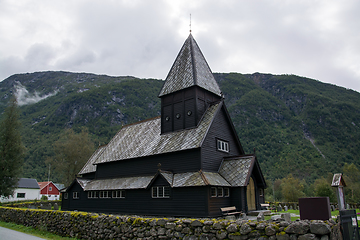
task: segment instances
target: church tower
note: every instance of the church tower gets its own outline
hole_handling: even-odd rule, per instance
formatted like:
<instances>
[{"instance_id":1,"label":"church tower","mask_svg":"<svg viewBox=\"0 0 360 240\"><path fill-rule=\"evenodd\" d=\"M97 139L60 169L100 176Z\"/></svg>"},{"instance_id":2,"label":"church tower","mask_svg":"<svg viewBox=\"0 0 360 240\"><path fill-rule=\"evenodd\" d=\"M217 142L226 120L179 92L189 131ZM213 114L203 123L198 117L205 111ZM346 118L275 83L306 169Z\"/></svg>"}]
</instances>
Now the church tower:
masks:
<instances>
[{"instance_id":1,"label":"church tower","mask_svg":"<svg viewBox=\"0 0 360 240\"><path fill-rule=\"evenodd\" d=\"M183 45L164 83L159 95L161 99L161 134L196 127L203 115L210 102L218 101L222 99L222 93L199 47L191 34L190 34Z\"/></svg>"}]
</instances>

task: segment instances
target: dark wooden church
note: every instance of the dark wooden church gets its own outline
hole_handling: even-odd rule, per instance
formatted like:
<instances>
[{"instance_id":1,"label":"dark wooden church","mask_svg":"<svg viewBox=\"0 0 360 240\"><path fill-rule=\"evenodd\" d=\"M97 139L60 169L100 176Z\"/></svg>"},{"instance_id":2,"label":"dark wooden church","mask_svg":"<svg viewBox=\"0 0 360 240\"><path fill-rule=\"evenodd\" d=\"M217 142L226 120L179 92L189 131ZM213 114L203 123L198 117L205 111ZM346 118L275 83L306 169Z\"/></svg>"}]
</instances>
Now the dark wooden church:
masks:
<instances>
[{"instance_id":1,"label":"dark wooden church","mask_svg":"<svg viewBox=\"0 0 360 240\"><path fill-rule=\"evenodd\" d=\"M190 34L181 49L169 73L159 94L161 101L161 116L124 126L107 145L99 148L92 156L79 173L80 177L76 178L63 194L62 203L62 210L77 210L82 211L148 215L202 217L214 217L222 215L220 208L234 206L240 211L246 212L260 208L260 204L264 202L264 189L266 185L255 154L245 155L225 105L222 93L198 45Z\"/></svg>"}]
</instances>

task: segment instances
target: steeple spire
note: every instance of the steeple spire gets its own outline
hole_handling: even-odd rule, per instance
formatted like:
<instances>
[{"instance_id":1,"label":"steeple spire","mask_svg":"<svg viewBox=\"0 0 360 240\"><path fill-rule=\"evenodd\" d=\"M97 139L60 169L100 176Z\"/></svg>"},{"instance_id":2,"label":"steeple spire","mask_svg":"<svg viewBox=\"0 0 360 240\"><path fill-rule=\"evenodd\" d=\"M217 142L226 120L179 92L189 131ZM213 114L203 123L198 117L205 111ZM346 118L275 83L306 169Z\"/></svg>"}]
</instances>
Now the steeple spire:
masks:
<instances>
[{"instance_id":1,"label":"steeple spire","mask_svg":"<svg viewBox=\"0 0 360 240\"><path fill-rule=\"evenodd\" d=\"M221 91L200 49L193 37L191 32L182 47L171 69L160 92L159 97L187 88L194 86L200 87L216 95L221 97Z\"/></svg>"}]
</instances>

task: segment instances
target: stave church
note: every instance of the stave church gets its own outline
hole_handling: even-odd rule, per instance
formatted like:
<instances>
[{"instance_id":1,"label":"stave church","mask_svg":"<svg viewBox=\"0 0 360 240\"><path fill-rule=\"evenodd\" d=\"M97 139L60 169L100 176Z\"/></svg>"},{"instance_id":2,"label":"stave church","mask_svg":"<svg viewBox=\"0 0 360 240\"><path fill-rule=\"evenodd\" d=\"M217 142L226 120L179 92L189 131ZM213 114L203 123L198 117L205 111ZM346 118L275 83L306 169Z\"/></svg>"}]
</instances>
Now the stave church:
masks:
<instances>
[{"instance_id":1,"label":"stave church","mask_svg":"<svg viewBox=\"0 0 360 240\"><path fill-rule=\"evenodd\" d=\"M190 33L177 56L166 78L158 96L161 100L161 116L123 126L108 144L97 149L79 173L78 177L63 191L62 210L72 210L133 215L188 217L217 217L222 215L221 208L234 206L237 210L246 213L255 210L259 210L264 202L264 191L266 185L256 154L245 154L224 102L224 97L197 43Z\"/></svg>"}]
</instances>

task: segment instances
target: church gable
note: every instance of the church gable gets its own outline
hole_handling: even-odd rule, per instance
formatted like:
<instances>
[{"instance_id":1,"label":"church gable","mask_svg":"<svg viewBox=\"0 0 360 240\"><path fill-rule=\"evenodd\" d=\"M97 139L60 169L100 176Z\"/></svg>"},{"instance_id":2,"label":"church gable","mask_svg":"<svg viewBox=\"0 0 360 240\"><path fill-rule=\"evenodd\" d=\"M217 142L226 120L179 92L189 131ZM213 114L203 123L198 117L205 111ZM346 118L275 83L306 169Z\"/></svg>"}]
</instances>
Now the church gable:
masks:
<instances>
[{"instance_id":1,"label":"church gable","mask_svg":"<svg viewBox=\"0 0 360 240\"><path fill-rule=\"evenodd\" d=\"M202 145L201 152L202 150L202 169L205 171L218 171L220 165L223 158L225 157L243 155L244 153L242 147L235 131L232 125L231 120L227 113L226 109L223 102L220 102L221 106L215 115L212 123Z\"/></svg>"}]
</instances>

